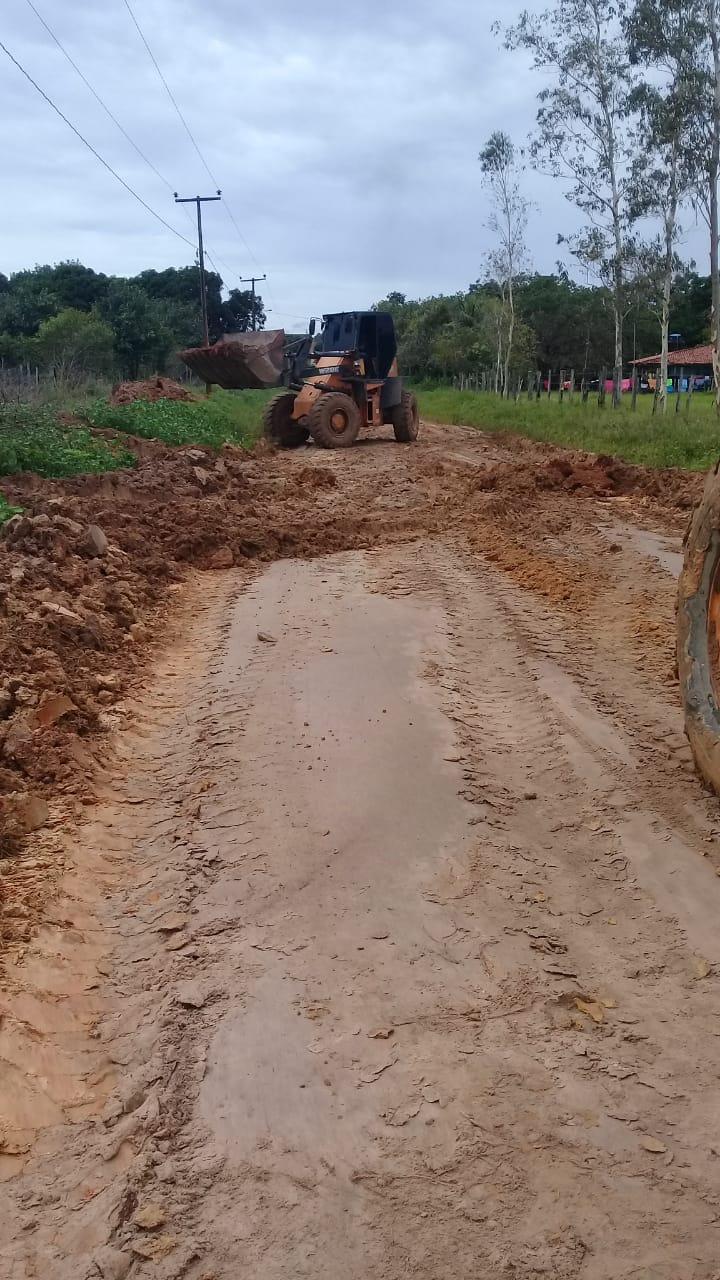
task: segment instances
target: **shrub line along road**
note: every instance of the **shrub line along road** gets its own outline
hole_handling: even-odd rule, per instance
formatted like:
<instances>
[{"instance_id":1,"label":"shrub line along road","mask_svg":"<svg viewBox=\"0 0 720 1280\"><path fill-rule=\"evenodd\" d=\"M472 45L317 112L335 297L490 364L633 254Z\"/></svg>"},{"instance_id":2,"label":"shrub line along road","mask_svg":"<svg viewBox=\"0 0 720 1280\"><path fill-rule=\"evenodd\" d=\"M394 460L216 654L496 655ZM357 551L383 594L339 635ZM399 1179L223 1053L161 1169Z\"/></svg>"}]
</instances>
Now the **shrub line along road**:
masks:
<instances>
[{"instance_id":1,"label":"shrub line along road","mask_svg":"<svg viewBox=\"0 0 720 1280\"><path fill-rule=\"evenodd\" d=\"M648 499L638 478L622 493L595 469L531 445L515 452L476 432L427 426L417 448L372 441L336 455L310 450L267 460L267 476L323 473L323 484L303 483L308 530L347 527L345 551L189 576L142 687L115 712L121 720L83 821L51 837L64 840L67 871L34 939L9 953L0 1040L0 1173L7 1179L0 1214L0 1272L11 1280L115 1280L123 1275L262 1280L527 1276L707 1280L718 1274L720 1116L717 1107L719 916L718 802L703 792L687 755L672 677L673 594L682 515L667 492ZM265 517L282 545L272 496Z\"/></svg>"}]
</instances>

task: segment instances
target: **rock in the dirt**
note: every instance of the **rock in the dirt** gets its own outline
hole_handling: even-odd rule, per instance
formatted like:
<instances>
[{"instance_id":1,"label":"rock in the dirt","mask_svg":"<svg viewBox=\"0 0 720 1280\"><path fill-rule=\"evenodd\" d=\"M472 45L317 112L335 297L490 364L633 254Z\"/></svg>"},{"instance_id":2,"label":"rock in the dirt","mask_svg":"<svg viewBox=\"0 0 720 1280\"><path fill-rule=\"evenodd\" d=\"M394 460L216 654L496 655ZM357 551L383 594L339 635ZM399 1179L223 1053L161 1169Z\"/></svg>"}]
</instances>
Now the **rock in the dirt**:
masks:
<instances>
[{"instance_id":1,"label":"rock in the dirt","mask_svg":"<svg viewBox=\"0 0 720 1280\"><path fill-rule=\"evenodd\" d=\"M83 533L83 526L78 522L68 517L60 515L55 515L52 519L53 525L62 532L72 537L77 538L81 537Z\"/></svg>"},{"instance_id":2,"label":"rock in the dirt","mask_svg":"<svg viewBox=\"0 0 720 1280\"><path fill-rule=\"evenodd\" d=\"M18 513L9 518L2 526L2 536L7 542L12 542L30 532L32 527L28 518Z\"/></svg>"},{"instance_id":3,"label":"rock in the dirt","mask_svg":"<svg viewBox=\"0 0 720 1280\"><path fill-rule=\"evenodd\" d=\"M77 613L53 601L42 601L40 605L41 610L50 617L60 620L82 625L83 620Z\"/></svg>"},{"instance_id":4,"label":"rock in the dirt","mask_svg":"<svg viewBox=\"0 0 720 1280\"><path fill-rule=\"evenodd\" d=\"M135 643L143 643L147 638L147 628L143 622L134 622L129 628L128 634Z\"/></svg>"},{"instance_id":5,"label":"rock in the dirt","mask_svg":"<svg viewBox=\"0 0 720 1280\"><path fill-rule=\"evenodd\" d=\"M257 639L262 642L268 644L276 644L278 639L269 633L262 631L257 631Z\"/></svg>"},{"instance_id":6,"label":"rock in the dirt","mask_svg":"<svg viewBox=\"0 0 720 1280\"><path fill-rule=\"evenodd\" d=\"M121 1251L109 1246L102 1246L93 1256L93 1262L103 1280L123 1280L130 1268L132 1261L132 1255Z\"/></svg>"},{"instance_id":7,"label":"rock in the dirt","mask_svg":"<svg viewBox=\"0 0 720 1280\"><path fill-rule=\"evenodd\" d=\"M166 1215L165 1211L161 1205L154 1203L149 1203L138 1208L134 1214L132 1220L135 1225L141 1229L150 1231L155 1230L164 1224L166 1220Z\"/></svg>"},{"instance_id":8,"label":"rock in the dirt","mask_svg":"<svg viewBox=\"0 0 720 1280\"><path fill-rule=\"evenodd\" d=\"M176 993L177 1002L184 1007L201 1008L206 1002L209 994L206 987L198 980L190 980L180 984L177 988Z\"/></svg>"},{"instance_id":9,"label":"rock in the dirt","mask_svg":"<svg viewBox=\"0 0 720 1280\"><path fill-rule=\"evenodd\" d=\"M228 546L223 546L212 553L208 561L208 567L212 569L224 569L233 567L234 563L234 555L232 549Z\"/></svg>"},{"instance_id":10,"label":"rock in the dirt","mask_svg":"<svg viewBox=\"0 0 720 1280\"><path fill-rule=\"evenodd\" d=\"M66 715L77 710L75 703L64 694L52 694L46 691L35 711L34 716L36 724L42 728L50 727Z\"/></svg>"},{"instance_id":11,"label":"rock in the dirt","mask_svg":"<svg viewBox=\"0 0 720 1280\"><path fill-rule=\"evenodd\" d=\"M100 557L105 555L108 549L108 540L102 529L97 524L90 524L86 530L83 539L83 548L88 555L95 557Z\"/></svg>"},{"instance_id":12,"label":"rock in the dirt","mask_svg":"<svg viewBox=\"0 0 720 1280\"><path fill-rule=\"evenodd\" d=\"M29 713L23 711L15 714L10 723L4 740L2 752L6 759L15 760L22 749L33 740L33 727L29 719Z\"/></svg>"}]
</instances>

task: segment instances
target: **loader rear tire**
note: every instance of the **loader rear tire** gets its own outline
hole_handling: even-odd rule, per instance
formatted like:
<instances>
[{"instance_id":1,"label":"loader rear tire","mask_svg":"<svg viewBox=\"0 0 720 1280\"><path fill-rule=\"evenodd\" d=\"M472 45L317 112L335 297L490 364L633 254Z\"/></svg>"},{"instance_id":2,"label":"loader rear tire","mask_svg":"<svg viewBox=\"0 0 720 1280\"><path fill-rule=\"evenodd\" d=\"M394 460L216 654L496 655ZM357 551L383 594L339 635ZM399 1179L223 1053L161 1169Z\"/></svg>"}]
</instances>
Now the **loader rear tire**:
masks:
<instances>
[{"instance_id":1,"label":"loader rear tire","mask_svg":"<svg viewBox=\"0 0 720 1280\"><path fill-rule=\"evenodd\" d=\"M419 414L417 400L414 394L403 390L401 397L401 402L391 410L391 416L390 420L393 427L396 441L404 443L412 442L417 439L419 431Z\"/></svg>"},{"instance_id":2,"label":"loader rear tire","mask_svg":"<svg viewBox=\"0 0 720 1280\"><path fill-rule=\"evenodd\" d=\"M679 580L677 604L677 663L686 732L697 768L710 787L720 794L720 461L707 478L702 499L692 517L685 539L683 568Z\"/></svg>"},{"instance_id":3,"label":"loader rear tire","mask_svg":"<svg viewBox=\"0 0 720 1280\"><path fill-rule=\"evenodd\" d=\"M340 392L329 392L320 396L311 409L308 415L308 427L313 438L319 446L327 448L339 448L350 447L357 437L361 424L360 410L353 399L347 394Z\"/></svg>"},{"instance_id":4,"label":"loader rear tire","mask_svg":"<svg viewBox=\"0 0 720 1280\"><path fill-rule=\"evenodd\" d=\"M309 437L309 431L291 416L295 402L295 392L283 392L268 402L263 412L263 432L265 437L281 448L296 448L306 443Z\"/></svg>"}]
</instances>

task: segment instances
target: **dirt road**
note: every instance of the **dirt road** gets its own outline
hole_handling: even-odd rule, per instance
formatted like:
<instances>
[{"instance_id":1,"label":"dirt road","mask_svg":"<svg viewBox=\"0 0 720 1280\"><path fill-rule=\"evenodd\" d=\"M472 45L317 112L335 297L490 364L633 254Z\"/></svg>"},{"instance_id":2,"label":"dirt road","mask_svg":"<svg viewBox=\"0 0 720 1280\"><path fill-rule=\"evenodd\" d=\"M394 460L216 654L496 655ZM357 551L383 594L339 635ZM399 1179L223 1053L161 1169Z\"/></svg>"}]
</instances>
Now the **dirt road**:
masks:
<instances>
[{"instance_id":1,"label":"dirt road","mask_svg":"<svg viewBox=\"0 0 720 1280\"><path fill-rule=\"evenodd\" d=\"M82 820L70 822L59 799L55 824L27 848L20 872L28 876L62 843L66 869L35 938L10 952L0 1028L0 1175L0 1273L12 1280L121 1280L122 1276L233 1280L547 1277L553 1280L707 1280L720 1274L720 1114L718 1110L720 810L695 779L681 730L672 673L672 610L682 514L641 496L608 496L597 480L543 487L526 480L548 455L499 445L464 430L428 428L416 449L374 442L337 456L310 450L266 464L288 485L301 468L335 477L314 487L308 524L355 519L342 551L189 577L143 684L114 710L118 722Z\"/></svg>"}]
</instances>

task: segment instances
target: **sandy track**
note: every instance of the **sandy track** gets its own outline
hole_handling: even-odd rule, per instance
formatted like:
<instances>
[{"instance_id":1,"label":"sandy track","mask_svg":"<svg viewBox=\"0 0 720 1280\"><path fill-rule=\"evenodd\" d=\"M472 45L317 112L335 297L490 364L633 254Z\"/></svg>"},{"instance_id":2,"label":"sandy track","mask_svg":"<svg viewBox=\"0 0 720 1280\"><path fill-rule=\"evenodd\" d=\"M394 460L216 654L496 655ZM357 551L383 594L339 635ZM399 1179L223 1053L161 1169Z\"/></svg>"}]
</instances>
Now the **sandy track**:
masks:
<instances>
[{"instance_id":1,"label":"sandy track","mask_svg":"<svg viewBox=\"0 0 720 1280\"><path fill-rule=\"evenodd\" d=\"M432 527L431 536L306 560L279 560L262 571L199 575L188 582L171 639L127 714L92 807L67 843L68 872L34 942L13 954L2 1022L0 1272L13 1280L138 1276L278 1280L294 1277L553 1277L707 1280L718 1274L720 1120L717 1107L718 942L717 803L702 792L688 761L672 681L673 537L656 512L564 493L546 495L520 519L490 505L466 528ZM368 503L374 475L384 512L397 451L378 444L336 458L310 451L282 466L329 466ZM512 454L471 434L432 429L425 442L424 467L513 465ZM420 445L397 477L410 490Z\"/></svg>"}]
</instances>

